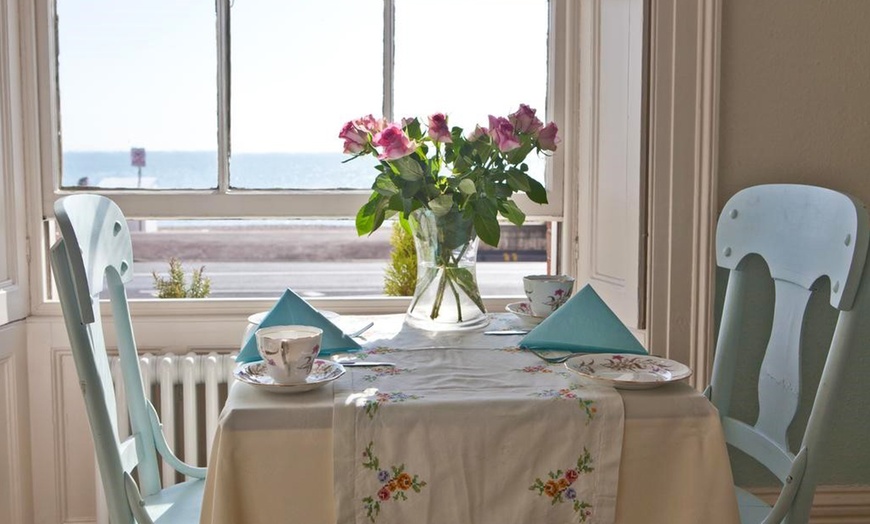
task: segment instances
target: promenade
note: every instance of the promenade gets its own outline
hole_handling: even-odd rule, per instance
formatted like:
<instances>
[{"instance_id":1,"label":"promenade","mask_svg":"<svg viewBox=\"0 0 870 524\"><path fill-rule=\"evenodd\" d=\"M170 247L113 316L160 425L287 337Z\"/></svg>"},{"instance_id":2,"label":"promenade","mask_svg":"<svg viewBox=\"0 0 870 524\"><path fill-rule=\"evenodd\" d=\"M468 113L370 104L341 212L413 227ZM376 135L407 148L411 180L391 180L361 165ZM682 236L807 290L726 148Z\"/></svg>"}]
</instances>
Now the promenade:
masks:
<instances>
[{"instance_id":1,"label":"promenade","mask_svg":"<svg viewBox=\"0 0 870 524\"><path fill-rule=\"evenodd\" d=\"M168 260L173 257L180 260L188 277L193 269L205 266L204 275L211 279L211 296L215 298L243 297L262 298L276 297L288 287L306 297L351 296L377 296L383 293L384 272L390 257L390 227L385 227L370 236L358 237L352 226L300 226L295 227L180 229L175 228L154 232L133 231L134 265L134 278L128 289L129 298L154 298L152 270L163 276L168 272ZM481 292L487 295L522 295L522 275L547 272L542 252L524 252L522 258L512 251L513 256L486 247L481 248L478 258L478 276Z\"/></svg>"}]
</instances>

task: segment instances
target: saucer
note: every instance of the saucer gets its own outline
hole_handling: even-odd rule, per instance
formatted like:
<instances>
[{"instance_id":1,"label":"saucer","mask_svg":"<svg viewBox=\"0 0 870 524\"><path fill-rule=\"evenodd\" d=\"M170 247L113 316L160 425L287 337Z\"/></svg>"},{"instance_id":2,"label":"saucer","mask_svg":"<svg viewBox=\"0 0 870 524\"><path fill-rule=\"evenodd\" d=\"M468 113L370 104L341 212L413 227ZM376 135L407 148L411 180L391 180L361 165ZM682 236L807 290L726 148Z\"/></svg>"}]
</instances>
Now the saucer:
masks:
<instances>
[{"instance_id":1,"label":"saucer","mask_svg":"<svg viewBox=\"0 0 870 524\"><path fill-rule=\"evenodd\" d=\"M565 366L569 369L588 379L620 389L645 389L654 388L668 383L685 379L692 375L692 370L687 366L679 362L659 357L624 354L589 354L574 356L565 362Z\"/></svg>"},{"instance_id":2,"label":"saucer","mask_svg":"<svg viewBox=\"0 0 870 524\"><path fill-rule=\"evenodd\" d=\"M265 364L261 361L243 363L234 370L234 377L240 381L266 391L278 393L299 393L311 390L338 379L345 373L345 368L338 363L320 359L315 359L311 372L303 383L293 384L286 384L276 383L272 377L268 375Z\"/></svg>"},{"instance_id":3,"label":"saucer","mask_svg":"<svg viewBox=\"0 0 870 524\"><path fill-rule=\"evenodd\" d=\"M531 311L531 305L527 302L516 302L508 304L507 303L506 310L512 313L529 325L537 325L546 318L533 315Z\"/></svg>"}]
</instances>

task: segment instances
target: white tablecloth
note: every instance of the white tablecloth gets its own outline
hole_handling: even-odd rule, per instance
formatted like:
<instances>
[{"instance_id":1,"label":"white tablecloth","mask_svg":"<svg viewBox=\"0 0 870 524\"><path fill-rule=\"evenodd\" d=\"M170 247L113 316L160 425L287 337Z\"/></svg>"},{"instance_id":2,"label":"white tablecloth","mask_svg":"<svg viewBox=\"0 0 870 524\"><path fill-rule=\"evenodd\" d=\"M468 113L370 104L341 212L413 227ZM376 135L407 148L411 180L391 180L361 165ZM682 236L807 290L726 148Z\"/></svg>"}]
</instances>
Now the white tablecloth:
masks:
<instances>
[{"instance_id":1,"label":"white tablecloth","mask_svg":"<svg viewBox=\"0 0 870 524\"><path fill-rule=\"evenodd\" d=\"M618 391L591 385L559 365L548 365L527 352L491 349L513 347L517 338L484 336L480 332L433 334L401 327L401 315L378 317L365 346L371 357L398 363L395 368L348 368L348 374L332 384L302 395L270 395L241 383L233 384L211 452L202 523L471 523L601 522L690 524L738 522L726 449L716 412L704 397L682 383L644 391ZM488 329L508 328L513 318L497 314Z\"/></svg>"}]
</instances>

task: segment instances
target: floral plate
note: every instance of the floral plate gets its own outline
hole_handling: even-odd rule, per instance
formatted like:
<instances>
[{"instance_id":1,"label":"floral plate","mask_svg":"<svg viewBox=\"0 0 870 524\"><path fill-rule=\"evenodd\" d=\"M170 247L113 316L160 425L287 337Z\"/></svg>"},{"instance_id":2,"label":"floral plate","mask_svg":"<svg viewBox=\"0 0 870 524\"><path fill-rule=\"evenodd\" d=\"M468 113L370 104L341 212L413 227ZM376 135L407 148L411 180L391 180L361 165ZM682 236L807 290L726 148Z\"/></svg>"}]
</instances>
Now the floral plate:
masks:
<instances>
[{"instance_id":1,"label":"floral plate","mask_svg":"<svg viewBox=\"0 0 870 524\"><path fill-rule=\"evenodd\" d=\"M265 364L261 361L245 363L237 367L234 371L235 378L240 381L266 391L278 393L299 393L311 390L338 379L345 373L345 368L338 363L320 359L315 359L311 372L304 383L292 384L285 384L277 383L267 373Z\"/></svg>"},{"instance_id":2,"label":"floral plate","mask_svg":"<svg viewBox=\"0 0 870 524\"><path fill-rule=\"evenodd\" d=\"M647 389L657 387L667 383L682 380L692 375L692 370L683 364L675 361L658 357L642 355L616 354L588 354L574 356L564 363L566 367L582 376L619 389Z\"/></svg>"},{"instance_id":3,"label":"floral plate","mask_svg":"<svg viewBox=\"0 0 870 524\"><path fill-rule=\"evenodd\" d=\"M518 317L528 325L536 325L546 318L533 315L531 311L531 305L527 302L516 302L514 303L510 303L506 305L506 310L512 313Z\"/></svg>"}]
</instances>

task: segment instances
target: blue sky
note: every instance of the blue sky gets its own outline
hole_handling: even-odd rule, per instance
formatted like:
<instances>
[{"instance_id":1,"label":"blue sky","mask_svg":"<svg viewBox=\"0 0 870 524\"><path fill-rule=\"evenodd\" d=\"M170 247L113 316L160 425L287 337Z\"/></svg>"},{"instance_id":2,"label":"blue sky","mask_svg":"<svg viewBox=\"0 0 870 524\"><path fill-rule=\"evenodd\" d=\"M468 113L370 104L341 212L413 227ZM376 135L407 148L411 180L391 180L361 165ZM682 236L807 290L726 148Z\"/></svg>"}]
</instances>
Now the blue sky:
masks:
<instances>
[{"instance_id":1,"label":"blue sky","mask_svg":"<svg viewBox=\"0 0 870 524\"><path fill-rule=\"evenodd\" d=\"M134 146L154 150L216 150L216 56L214 3L210 0L150 0L146 2L119 2L115 0L57 0L59 23L59 62L62 144L65 151L125 151ZM341 141L336 137L343 123L366 113L380 114L382 94L382 0L232 0L232 146L234 152L341 152ZM447 113L451 124L471 129L476 124L487 125L487 114L506 115L523 102L535 107L543 120L546 83L547 0L396 0L395 116L425 116L436 111Z\"/></svg>"}]
</instances>

